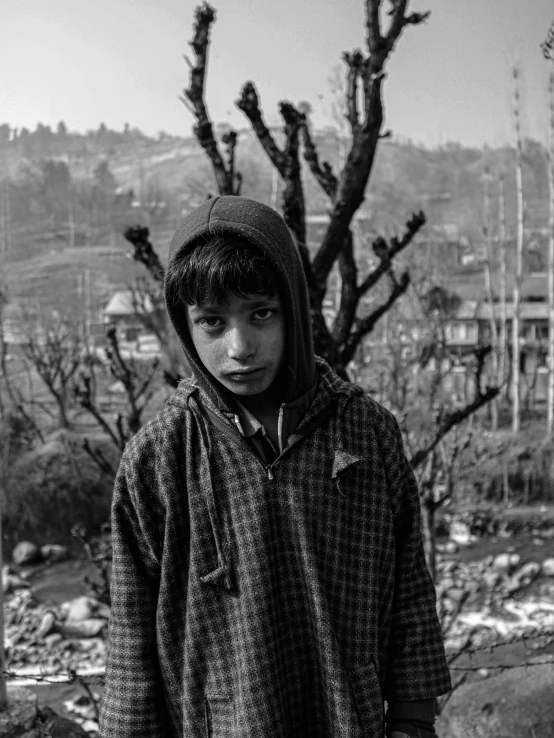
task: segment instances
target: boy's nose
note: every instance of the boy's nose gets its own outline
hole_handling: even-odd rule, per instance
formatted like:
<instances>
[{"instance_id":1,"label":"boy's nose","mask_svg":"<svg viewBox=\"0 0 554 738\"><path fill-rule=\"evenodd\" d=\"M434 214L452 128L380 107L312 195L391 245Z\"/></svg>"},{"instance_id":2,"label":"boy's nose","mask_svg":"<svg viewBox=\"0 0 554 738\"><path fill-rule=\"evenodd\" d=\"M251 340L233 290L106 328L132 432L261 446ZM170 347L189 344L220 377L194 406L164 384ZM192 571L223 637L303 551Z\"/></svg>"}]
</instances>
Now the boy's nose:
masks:
<instances>
[{"instance_id":1,"label":"boy's nose","mask_svg":"<svg viewBox=\"0 0 554 738\"><path fill-rule=\"evenodd\" d=\"M248 331L237 329L233 329L228 334L228 353L229 357L238 360L244 360L254 355L255 353L255 345Z\"/></svg>"}]
</instances>

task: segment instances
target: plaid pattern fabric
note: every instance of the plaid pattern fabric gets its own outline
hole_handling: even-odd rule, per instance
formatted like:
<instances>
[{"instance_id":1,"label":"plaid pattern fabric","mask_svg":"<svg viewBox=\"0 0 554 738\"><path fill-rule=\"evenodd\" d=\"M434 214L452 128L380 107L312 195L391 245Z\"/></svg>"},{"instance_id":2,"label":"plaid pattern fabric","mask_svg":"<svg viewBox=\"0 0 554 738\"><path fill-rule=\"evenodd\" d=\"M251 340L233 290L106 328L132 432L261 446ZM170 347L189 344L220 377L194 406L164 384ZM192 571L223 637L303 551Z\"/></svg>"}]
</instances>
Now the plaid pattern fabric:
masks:
<instances>
[{"instance_id":1,"label":"plaid pattern fabric","mask_svg":"<svg viewBox=\"0 0 554 738\"><path fill-rule=\"evenodd\" d=\"M102 706L101 731L102 738L231 737L258 738L379 738L383 735L383 700L420 700L443 694L451 688L436 610L435 591L424 561L417 490L394 417L355 386L341 380L318 359L319 383L316 397L281 457L267 467L252 451L235 427L212 406L207 418L208 401L199 388L184 381L163 410L134 437L125 450L115 486L112 514L113 551L112 613L106 687Z\"/></svg>"}]
</instances>

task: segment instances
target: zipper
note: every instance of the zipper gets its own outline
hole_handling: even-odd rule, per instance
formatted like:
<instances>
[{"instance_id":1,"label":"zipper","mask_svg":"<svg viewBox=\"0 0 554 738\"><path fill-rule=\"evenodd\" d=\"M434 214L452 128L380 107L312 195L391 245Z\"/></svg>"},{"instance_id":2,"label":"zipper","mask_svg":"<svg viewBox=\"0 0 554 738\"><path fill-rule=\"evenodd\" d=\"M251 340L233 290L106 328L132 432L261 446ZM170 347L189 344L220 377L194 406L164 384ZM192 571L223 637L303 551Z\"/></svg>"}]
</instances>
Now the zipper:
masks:
<instances>
[{"instance_id":1,"label":"zipper","mask_svg":"<svg viewBox=\"0 0 554 738\"><path fill-rule=\"evenodd\" d=\"M283 425L284 407L285 407L284 403L280 405L278 420L278 436L279 454L281 455L283 452L283 444L282 437Z\"/></svg>"},{"instance_id":2,"label":"zipper","mask_svg":"<svg viewBox=\"0 0 554 738\"><path fill-rule=\"evenodd\" d=\"M236 443L242 444L251 455L264 470L270 482L274 479L272 467L278 460L308 433L314 428L321 424L325 420L336 410L338 400L333 399L325 409L308 424L301 435L294 434L290 437L294 440L283 450L280 449L280 455L270 465L266 465L250 447L245 441L238 429L234 427L203 406L201 402L196 403L200 412L208 421L212 420L214 425L220 429L224 434ZM280 408L278 426L279 431L279 423L282 428L283 411L284 404Z\"/></svg>"}]
</instances>

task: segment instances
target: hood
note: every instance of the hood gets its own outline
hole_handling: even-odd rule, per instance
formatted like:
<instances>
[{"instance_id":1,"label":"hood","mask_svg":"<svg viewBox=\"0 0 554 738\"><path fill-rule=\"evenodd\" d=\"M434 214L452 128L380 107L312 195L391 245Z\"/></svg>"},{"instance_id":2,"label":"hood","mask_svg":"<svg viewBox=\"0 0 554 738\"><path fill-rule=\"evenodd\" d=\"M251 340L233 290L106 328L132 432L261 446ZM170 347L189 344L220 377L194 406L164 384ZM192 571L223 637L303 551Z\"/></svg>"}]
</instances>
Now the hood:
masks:
<instances>
[{"instance_id":1,"label":"hood","mask_svg":"<svg viewBox=\"0 0 554 738\"><path fill-rule=\"evenodd\" d=\"M171 240L168 264L198 243L198 239L227 234L240 237L262 251L273 266L284 311L286 330L286 369L284 402L292 402L313 387L316 375L308 291L299 252L282 217L270 207L249 198L234 196L221 196L210 199L194 210L184 219ZM219 409L228 410L224 389L206 369L200 360L192 342L185 318L185 305L172 302L166 287L166 306L171 321L177 333L190 366L198 383Z\"/></svg>"}]
</instances>

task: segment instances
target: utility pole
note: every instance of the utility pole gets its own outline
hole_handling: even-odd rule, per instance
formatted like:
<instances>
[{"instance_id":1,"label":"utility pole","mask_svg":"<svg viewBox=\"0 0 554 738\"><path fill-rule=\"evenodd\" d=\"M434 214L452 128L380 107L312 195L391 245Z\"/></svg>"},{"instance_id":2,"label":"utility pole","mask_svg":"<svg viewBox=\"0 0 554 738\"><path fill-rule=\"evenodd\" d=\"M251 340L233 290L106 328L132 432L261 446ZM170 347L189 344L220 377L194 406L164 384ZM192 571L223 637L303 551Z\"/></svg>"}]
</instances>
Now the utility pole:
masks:
<instances>
[{"instance_id":1,"label":"utility pole","mask_svg":"<svg viewBox=\"0 0 554 738\"><path fill-rule=\"evenodd\" d=\"M512 430L514 434L519 432L521 427L521 408L520 357L521 353L520 344L520 307L523 264L524 214L523 183L523 161L520 107L521 100L520 91L520 69L516 64L513 68L513 114L516 145L516 183L517 197L516 204L517 220L515 277L513 295L512 344Z\"/></svg>"}]
</instances>

